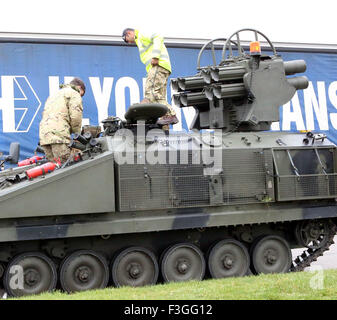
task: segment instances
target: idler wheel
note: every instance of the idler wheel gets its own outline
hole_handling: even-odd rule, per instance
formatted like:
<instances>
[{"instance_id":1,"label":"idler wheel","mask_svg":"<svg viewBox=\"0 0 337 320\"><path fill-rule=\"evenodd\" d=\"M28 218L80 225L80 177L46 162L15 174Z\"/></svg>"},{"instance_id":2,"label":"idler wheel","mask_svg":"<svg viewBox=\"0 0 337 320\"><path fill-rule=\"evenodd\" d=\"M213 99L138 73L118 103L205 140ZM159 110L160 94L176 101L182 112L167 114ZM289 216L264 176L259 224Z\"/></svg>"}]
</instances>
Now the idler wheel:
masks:
<instances>
[{"instance_id":1,"label":"idler wheel","mask_svg":"<svg viewBox=\"0 0 337 320\"><path fill-rule=\"evenodd\" d=\"M274 235L270 235L257 239L256 243L252 247L252 256L251 258L253 266L253 270L257 273L265 273L263 274L272 273L284 273L289 271L291 266L292 260L292 256L290 248L286 240L281 237Z\"/></svg>"},{"instance_id":2,"label":"idler wheel","mask_svg":"<svg viewBox=\"0 0 337 320\"><path fill-rule=\"evenodd\" d=\"M161 270L163 278L165 282L176 282L192 280L202 280L204 276L205 272L205 261L202 253L199 248L192 244L186 243L181 243L172 246L167 249L163 254L161 261Z\"/></svg>"},{"instance_id":3,"label":"idler wheel","mask_svg":"<svg viewBox=\"0 0 337 320\"><path fill-rule=\"evenodd\" d=\"M149 285L153 285L157 282L159 271L158 263L154 254L149 250L145 248L139 247L131 247L126 249L119 253L113 262L111 268L112 274L112 278L114 283L117 287L124 286L129 286L136 287Z\"/></svg>"},{"instance_id":4,"label":"idler wheel","mask_svg":"<svg viewBox=\"0 0 337 320\"><path fill-rule=\"evenodd\" d=\"M8 265L4 277L4 286L7 293L11 296L17 297L21 296L39 294L46 291L51 291L55 289L57 281L57 276L56 267L53 261L43 253L35 252L29 252L14 257Z\"/></svg>"},{"instance_id":5,"label":"idler wheel","mask_svg":"<svg viewBox=\"0 0 337 320\"><path fill-rule=\"evenodd\" d=\"M250 264L250 259L248 251L245 246L238 241L231 239L226 239L221 241L220 241L213 246L209 252L208 259L208 267L212 278L239 277L247 274Z\"/></svg>"},{"instance_id":6,"label":"idler wheel","mask_svg":"<svg viewBox=\"0 0 337 320\"><path fill-rule=\"evenodd\" d=\"M325 246L329 240L330 235L329 231L331 227L330 221L321 220L310 220L308 221L302 221L297 223L295 230L295 235L297 240L299 244L305 247L312 249L319 249Z\"/></svg>"},{"instance_id":7,"label":"idler wheel","mask_svg":"<svg viewBox=\"0 0 337 320\"><path fill-rule=\"evenodd\" d=\"M71 254L64 259L61 265L60 272L60 281L62 289L68 292L76 292L80 291L104 288L107 286L109 278L109 269L105 257L98 253L90 250L79 250Z\"/></svg>"}]
</instances>

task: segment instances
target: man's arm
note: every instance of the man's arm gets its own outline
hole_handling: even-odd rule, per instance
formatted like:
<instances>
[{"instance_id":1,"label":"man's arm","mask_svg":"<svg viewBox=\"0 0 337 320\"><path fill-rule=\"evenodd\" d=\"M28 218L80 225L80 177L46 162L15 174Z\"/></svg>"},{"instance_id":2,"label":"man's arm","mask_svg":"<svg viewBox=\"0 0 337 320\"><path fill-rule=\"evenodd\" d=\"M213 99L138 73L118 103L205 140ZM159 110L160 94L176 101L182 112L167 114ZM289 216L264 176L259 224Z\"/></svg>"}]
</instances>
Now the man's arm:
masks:
<instances>
[{"instance_id":1,"label":"man's arm","mask_svg":"<svg viewBox=\"0 0 337 320\"><path fill-rule=\"evenodd\" d=\"M161 52L161 48L164 41L163 37L161 35L155 34L153 36L153 44L152 55L152 59L151 63L154 67L154 65L158 65Z\"/></svg>"},{"instance_id":2,"label":"man's arm","mask_svg":"<svg viewBox=\"0 0 337 320\"><path fill-rule=\"evenodd\" d=\"M69 115L70 121L71 133L79 133L81 132L82 122L83 110L82 99L79 94L74 94L71 98L69 102Z\"/></svg>"}]
</instances>

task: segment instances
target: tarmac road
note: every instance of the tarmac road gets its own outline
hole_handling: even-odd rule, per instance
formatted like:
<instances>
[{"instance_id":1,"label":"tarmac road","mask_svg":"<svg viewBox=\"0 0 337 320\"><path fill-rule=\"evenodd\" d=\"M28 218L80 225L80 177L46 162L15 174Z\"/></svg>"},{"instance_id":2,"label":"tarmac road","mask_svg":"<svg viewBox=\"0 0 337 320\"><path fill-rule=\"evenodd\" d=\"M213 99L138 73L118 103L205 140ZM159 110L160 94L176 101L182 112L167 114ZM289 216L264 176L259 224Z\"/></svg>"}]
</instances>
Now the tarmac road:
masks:
<instances>
[{"instance_id":1,"label":"tarmac road","mask_svg":"<svg viewBox=\"0 0 337 320\"><path fill-rule=\"evenodd\" d=\"M334 240L335 244L331 245L330 250L327 251L320 257L316 261L311 264L311 267L317 268L328 269L337 269L337 236L335 236ZM291 250L292 252L293 260L305 250L305 248L303 249L295 249ZM306 268L305 271L307 271L311 268Z\"/></svg>"}]
</instances>

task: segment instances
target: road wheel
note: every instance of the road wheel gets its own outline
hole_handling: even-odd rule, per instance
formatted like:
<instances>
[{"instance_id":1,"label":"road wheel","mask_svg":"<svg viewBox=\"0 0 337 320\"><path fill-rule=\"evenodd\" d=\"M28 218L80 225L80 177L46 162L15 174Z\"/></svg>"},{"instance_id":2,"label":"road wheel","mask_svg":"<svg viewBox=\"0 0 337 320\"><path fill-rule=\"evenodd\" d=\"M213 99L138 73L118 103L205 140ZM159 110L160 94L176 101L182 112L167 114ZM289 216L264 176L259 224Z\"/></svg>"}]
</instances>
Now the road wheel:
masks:
<instances>
[{"instance_id":1,"label":"road wheel","mask_svg":"<svg viewBox=\"0 0 337 320\"><path fill-rule=\"evenodd\" d=\"M53 261L43 253L35 252L27 252L14 257L8 265L4 277L4 286L7 293L11 296L17 297L29 295L39 294L46 291L51 291L55 289L57 281L57 276L56 267Z\"/></svg>"},{"instance_id":2,"label":"road wheel","mask_svg":"<svg viewBox=\"0 0 337 320\"><path fill-rule=\"evenodd\" d=\"M211 276L216 279L218 278L233 277L238 277L246 275L248 271L250 263L250 259L249 254L245 246L238 241L231 239L227 239L218 242L213 246L209 252L208 259L208 265Z\"/></svg>"},{"instance_id":3,"label":"road wheel","mask_svg":"<svg viewBox=\"0 0 337 320\"><path fill-rule=\"evenodd\" d=\"M292 256L291 251L288 244L284 238L274 235L270 235L259 239L253 245L252 250L251 257L253 268L256 273L284 273L289 271L292 261Z\"/></svg>"},{"instance_id":4,"label":"road wheel","mask_svg":"<svg viewBox=\"0 0 337 320\"><path fill-rule=\"evenodd\" d=\"M60 268L60 281L62 289L69 293L88 290L105 288L107 286L109 278L109 271L107 262L104 256L96 252L89 250L79 250L67 256L63 261Z\"/></svg>"},{"instance_id":5,"label":"road wheel","mask_svg":"<svg viewBox=\"0 0 337 320\"><path fill-rule=\"evenodd\" d=\"M202 280L204 276L205 272L205 261L202 253L200 249L193 244L185 243L181 243L172 246L167 249L163 254L161 261L161 270L163 278L165 282L176 282L192 280Z\"/></svg>"},{"instance_id":6,"label":"road wheel","mask_svg":"<svg viewBox=\"0 0 337 320\"><path fill-rule=\"evenodd\" d=\"M136 287L156 284L158 278L159 270L158 264L155 255L149 250L145 248L139 247L130 247L120 252L114 260L111 267L112 271L112 278L114 283L117 287L124 286L129 286Z\"/></svg>"}]
</instances>

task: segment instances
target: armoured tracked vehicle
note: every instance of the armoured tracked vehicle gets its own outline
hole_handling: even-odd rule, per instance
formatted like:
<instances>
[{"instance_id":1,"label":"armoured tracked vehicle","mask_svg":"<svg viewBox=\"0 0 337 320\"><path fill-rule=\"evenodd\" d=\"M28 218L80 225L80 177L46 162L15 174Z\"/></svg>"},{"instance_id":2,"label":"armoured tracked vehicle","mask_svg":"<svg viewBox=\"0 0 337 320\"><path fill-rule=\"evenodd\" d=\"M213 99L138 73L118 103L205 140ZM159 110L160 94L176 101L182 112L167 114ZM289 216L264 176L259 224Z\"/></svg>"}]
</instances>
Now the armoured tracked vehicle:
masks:
<instances>
[{"instance_id":1,"label":"armoured tracked vehicle","mask_svg":"<svg viewBox=\"0 0 337 320\"><path fill-rule=\"evenodd\" d=\"M217 278L241 276L251 273L278 273L302 270L329 249L336 231L337 161L336 147L325 135L317 133L270 132L271 122L279 120L278 108L291 99L295 92L308 87L308 80L303 76L288 77L306 71L305 61L283 61L268 38L257 30L243 29L235 33L224 42L221 62L216 64L214 44L218 39L210 41L200 50L196 75L172 79L172 85L177 91L173 98L180 107L193 106L196 112L190 133L164 132L156 121L167 112L166 106L135 104L128 109L123 120L113 116L103 121L103 132L94 127L84 127L81 135L76 135L71 145L75 151L68 161L51 172L41 165L41 158L35 158L18 167L0 171L0 275L7 293L16 296L34 294L60 287L67 292L72 292L105 287L111 284L118 286L136 286L151 285L159 281L183 281L208 277ZM255 40L251 45L251 54L246 54L240 40L240 32L251 30L257 39L262 36L270 47L273 55L262 55ZM209 45L212 49L213 65L200 67L201 58ZM305 248L300 257L292 257L291 248ZM15 161L15 145L4 160ZM237 54L233 54L232 46L237 47Z\"/></svg>"}]
</instances>

